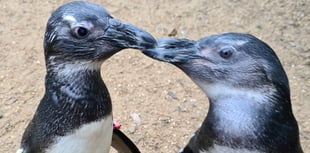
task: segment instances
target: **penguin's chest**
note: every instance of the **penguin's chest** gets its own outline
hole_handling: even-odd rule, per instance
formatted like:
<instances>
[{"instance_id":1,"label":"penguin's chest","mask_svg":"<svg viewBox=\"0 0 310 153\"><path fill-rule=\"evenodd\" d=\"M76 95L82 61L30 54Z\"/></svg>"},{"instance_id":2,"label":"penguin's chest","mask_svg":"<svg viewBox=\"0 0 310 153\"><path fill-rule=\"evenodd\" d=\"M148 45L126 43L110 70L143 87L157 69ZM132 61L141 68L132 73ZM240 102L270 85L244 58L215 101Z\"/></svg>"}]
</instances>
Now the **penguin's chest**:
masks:
<instances>
[{"instance_id":1,"label":"penguin's chest","mask_svg":"<svg viewBox=\"0 0 310 153\"><path fill-rule=\"evenodd\" d=\"M256 150L240 149L232 148L230 147L217 145L215 144L214 146L207 151L203 150L202 150L198 153L264 153Z\"/></svg>"},{"instance_id":2,"label":"penguin's chest","mask_svg":"<svg viewBox=\"0 0 310 153\"><path fill-rule=\"evenodd\" d=\"M72 133L65 135L66 136L56 138L56 139L55 143L50 146L46 151L46 153L109 153L111 142L113 130L112 119L112 115L110 115L101 120L93 122L83 126Z\"/></svg>"}]
</instances>

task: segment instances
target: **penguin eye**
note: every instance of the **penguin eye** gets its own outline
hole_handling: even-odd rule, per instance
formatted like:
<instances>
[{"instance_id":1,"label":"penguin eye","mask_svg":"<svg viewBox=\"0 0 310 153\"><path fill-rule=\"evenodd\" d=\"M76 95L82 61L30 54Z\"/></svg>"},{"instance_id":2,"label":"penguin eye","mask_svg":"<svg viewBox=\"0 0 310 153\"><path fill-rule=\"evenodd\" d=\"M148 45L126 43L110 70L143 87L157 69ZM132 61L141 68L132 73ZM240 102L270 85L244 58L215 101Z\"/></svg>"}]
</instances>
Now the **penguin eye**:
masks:
<instances>
[{"instance_id":1,"label":"penguin eye","mask_svg":"<svg viewBox=\"0 0 310 153\"><path fill-rule=\"evenodd\" d=\"M83 38L87 36L89 34L89 30L87 28L83 27L75 27L73 30L73 35L77 38Z\"/></svg>"},{"instance_id":2,"label":"penguin eye","mask_svg":"<svg viewBox=\"0 0 310 153\"><path fill-rule=\"evenodd\" d=\"M231 57L233 53L233 48L225 48L221 49L219 53L222 58L227 59Z\"/></svg>"}]
</instances>

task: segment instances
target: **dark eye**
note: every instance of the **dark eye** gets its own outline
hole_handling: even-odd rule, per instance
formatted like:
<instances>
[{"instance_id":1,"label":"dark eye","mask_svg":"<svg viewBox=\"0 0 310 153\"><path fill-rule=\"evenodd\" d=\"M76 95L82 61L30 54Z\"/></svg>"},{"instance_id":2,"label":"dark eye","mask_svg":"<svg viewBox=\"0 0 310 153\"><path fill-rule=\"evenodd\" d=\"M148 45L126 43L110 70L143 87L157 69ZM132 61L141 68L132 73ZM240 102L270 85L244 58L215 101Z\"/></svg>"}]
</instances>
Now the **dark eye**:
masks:
<instances>
[{"instance_id":1,"label":"dark eye","mask_svg":"<svg viewBox=\"0 0 310 153\"><path fill-rule=\"evenodd\" d=\"M73 29L74 36L76 36L78 38L83 38L89 34L89 30L87 28L81 27L77 27Z\"/></svg>"},{"instance_id":2,"label":"dark eye","mask_svg":"<svg viewBox=\"0 0 310 153\"><path fill-rule=\"evenodd\" d=\"M219 53L222 58L227 59L231 57L233 53L233 49L231 48L224 48L222 49L221 49Z\"/></svg>"}]
</instances>

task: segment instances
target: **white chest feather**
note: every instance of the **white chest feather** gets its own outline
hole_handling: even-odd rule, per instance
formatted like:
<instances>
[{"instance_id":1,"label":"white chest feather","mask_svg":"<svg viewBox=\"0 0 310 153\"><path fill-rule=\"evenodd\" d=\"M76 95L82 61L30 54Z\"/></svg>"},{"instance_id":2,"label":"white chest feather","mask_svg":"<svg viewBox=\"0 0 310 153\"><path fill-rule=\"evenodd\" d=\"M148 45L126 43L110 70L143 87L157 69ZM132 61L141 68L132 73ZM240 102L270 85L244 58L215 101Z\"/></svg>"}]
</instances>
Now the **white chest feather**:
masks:
<instances>
[{"instance_id":1,"label":"white chest feather","mask_svg":"<svg viewBox=\"0 0 310 153\"><path fill-rule=\"evenodd\" d=\"M205 150L198 151L201 153L263 153L258 151L253 151L246 149L236 149L224 146L214 145L212 145L214 146L207 151L203 151Z\"/></svg>"},{"instance_id":2,"label":"white chest feather","mask_svg":"<svg viewBox=\"0 0 310 153\"><path fill-rule=\"evenodd\" d=\"M112 121L112 116L110 115L105 118L99 121L91 123L84 125L80 128L73 132L73 133L66 136L62 137L56 139L56 143L52 145L46 151L46 153L109 153L111 142L113 130Z\"/></svg>"}]
</instances>

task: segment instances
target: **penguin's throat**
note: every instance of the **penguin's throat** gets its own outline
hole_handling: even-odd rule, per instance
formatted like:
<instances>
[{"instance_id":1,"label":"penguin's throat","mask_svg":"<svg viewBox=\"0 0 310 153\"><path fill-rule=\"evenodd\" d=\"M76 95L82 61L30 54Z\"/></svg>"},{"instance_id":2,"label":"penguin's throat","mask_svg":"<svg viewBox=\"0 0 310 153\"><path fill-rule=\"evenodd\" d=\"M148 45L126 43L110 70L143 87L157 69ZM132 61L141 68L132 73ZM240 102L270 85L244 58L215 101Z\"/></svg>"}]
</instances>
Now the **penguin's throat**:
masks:
<instances>
[{"instance_id":1,"label":"penguin's throat","mask_svg":"<svg viewBox=\"0 0 310 153\"><path fill-rule=\"evenodd\" d=\"M245 136L250 137L255 139L258 135L259 137L260 128L263 127L273 114L272 110L275 110L276 104L272 102L271 98L274 92L265 92L264 89L260 90L243 89L231 87L223 86L213 86L213 88L207 88L207 90L205 86L205 91L209 98L210 102L210 108L208 113L207 120L208 124L211 124L215 133L219 133L221 135L225 135L233 138L237 138Z\"/></svg>"},{"instance_id":2,"label":"penguin's throat","mask_svg":"<svg viewBox=\"0 0 310 153\"><path fill-rule=\"evenodd\" d=\"M46 82L46 87L47 93L51 94L53 101L59 101L59 98L63 99L66 97L73 100L78 99L87 99L89 98L109 94L101 92L107 92L106 88L101 77L100 70L101 62L96 63L90 62L77 62L75 63L64 63L52 65L48 65L47 69Z\"/></svg>"},{"instance_id":3,"label":"penguin's throat","mask_svg":"<svg viewBox=\"0 0 310 153\"><path fill-rule=\"evenodd\" d=\"M209 114L208 112L207 120L210 119L209 123L213 125L215 133L221 133L221 135L224 135L239 138L237 137L249 136L254 138L257 136L259 129L264 125L266 118L268 121L269 112L270 112L269 108L268 108L263 105L258 105L257 102L251 101L241 101L232 97L231 99L223 101L215 101L217 102L211 100Z\"/></svg>"},{"instance_id":4,"label":"penguin's throat","mask_svg":"<svg viewBox=\"0 0 310 153\"><path fill-rule=\"evenodd\" d=\"M84 60L70 61L64 61L55 57L50 57L48 61L47 62L47 73L53 74L58 76L59 77L63 78L67 78L73 75L78 75L76 74L83 75L83 73L87 73L90 74L98 72L100 73L100 69L103 62L104 61L88 61Z\"/></svg>"}]
</instances>

